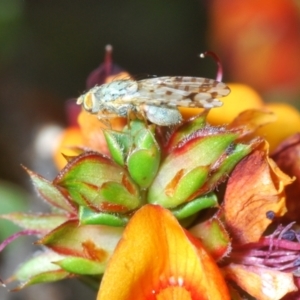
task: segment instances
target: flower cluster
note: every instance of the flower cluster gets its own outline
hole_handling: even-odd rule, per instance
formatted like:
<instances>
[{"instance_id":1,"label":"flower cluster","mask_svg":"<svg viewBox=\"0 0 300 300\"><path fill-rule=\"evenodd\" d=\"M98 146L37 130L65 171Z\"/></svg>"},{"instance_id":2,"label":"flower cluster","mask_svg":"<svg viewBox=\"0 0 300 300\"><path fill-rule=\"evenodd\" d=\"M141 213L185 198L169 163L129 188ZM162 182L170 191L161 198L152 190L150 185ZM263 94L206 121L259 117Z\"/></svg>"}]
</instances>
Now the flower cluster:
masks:
<instances>
[{"instance_id":1,"label":"flower cluster","mask_svg":"<svg viewBox=\"0 0 300 300\"><path fill-rule=\"evenodd\" d=\"M262 129L266 124L274 122L276 115L268 110L261 100L256 106L250 101L248 107L233 105L239 112L234 111L232 119L224 122L221 117L231 115L207 110L180 110L187 120L172 128L162 127L134 118L127 124L123 118L116 118L111 121L111 128L107 128L94 116L82 111L79 116L78 127L67 130L60 149L72 145L69 153L64 155L66 162L63 168L61 159L56 160L61 169L56 177L50 181L30 170L26 169L38 194L51 206L51 212L46 214L29 214L13 213L1 216L25 228L2 243L1 248L20 235L31 234L38 236L37 245L42 245L44 250L21 265L12 278L21 282L17 289L33 284L59 280L69 277L82 277L96 287L100 286L97 299L240 299L249 295L258 299L282 299L285 295L297 297L299 284L297 278L299 274L300 240L295 222L298 218L296 198L286 196L286 186L293 187L297 181L299 170L295 167L291 170L286 163L287 157L296 162L299 137L295 136L281 145L270 157L269 144L262 136L271 137L276 133ZM252 91L246 89L246 99L258 99L259 95L251 96ZM286 173L281 172L275 160ZM243 96L237 98L243 104ZM233 95L238 89L233 88Z\"/></svg>"}]
</instances>

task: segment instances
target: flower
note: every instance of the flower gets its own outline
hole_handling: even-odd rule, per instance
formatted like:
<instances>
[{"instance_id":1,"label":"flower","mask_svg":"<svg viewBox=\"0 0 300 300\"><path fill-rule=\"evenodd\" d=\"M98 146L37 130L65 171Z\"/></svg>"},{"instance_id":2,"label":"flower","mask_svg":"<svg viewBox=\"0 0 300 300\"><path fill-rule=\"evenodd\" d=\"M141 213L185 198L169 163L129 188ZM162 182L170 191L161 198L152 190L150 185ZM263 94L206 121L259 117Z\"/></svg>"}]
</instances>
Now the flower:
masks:
<instances>
[{"instance_id":1,"label":"flower","mask_svg":"<svg viewBox=\"0 0 300 300\"><path fill-rule=\"evenodd\" d=\"M222 209L214 219L194 226L190 229L191 233L198 237L220 263L221 268L225 278L233 281L245 291L256 299L281 299L284 295L298 290L293 280L298 264L300 245L298 241L291 242L283 240L291 226L284 228L280 225L270 237L263 237L264 233L273 220L282 217L286 213L285 198L285 186L292 183L292 179L281 171L268 156L268 144L264 142L237 165L227 182ZM213 234L219 237L213 244L206 237ZM224 226L231 239L230 241L224 231Z\"/></svg>"},{"instance_id":2,"label":"flower","mask_svg":"<svg viewBox=\"0 0 300 300\"><path fill-rule=\"evenodd\" d=\"M221 107L219 113L213 114L208 110L193 110L194 116L171 128L151 124L133 116L128 123L122 118L111 119L111 127L104 126L95 116L81 111L78 120L78 126L66 135L62 147L75 141L80 144L72 145L72 152L65 155L66 163L53 180L48 180L33 171L26 169L39 196L47 202L51 208L49 213L40 215L15 213L1 216L21 226L25 229L9 238L0 245L0 249L19 236L32 234L38 237L36 244L44 249L20 267L12 278L21 282L17 289L36 283L54 281L69 277L87 277L91 285L98 287L101 281L97 299L229 299L245 292L259 299L279 299L297 290L295 277L298 271L299 245L299 235L292 223L284 226L276 223L283 219L287 211L285 188L294 180L283 173L269 156L269 144L263 137L269 135L263 131L259 137L257 133L264 126L276 120L276 114L269 111L255 92L247 87L239 85L232 85L233 95L229 102L246 99L242 106L232 104L226 114ZM87 82L94 82L102 73L94 72ZM234 288L233 280L240 288ZM277 282L285 282L283 287ZM183 108L183 114L189 111Z\"/></svg>"},{"instance_id":3,"label":"flower","mask_svg":"<svg viewBox=\"0 0 300 300\"><path fill-rule=\"evenodd\" d=\"M268 118L257 127L255 134L264 137L269 142L271 154L281 142L290 136L300 131L300 114L298 110L289 104L277 102L279 103L265 103L259 94L252 88L245 84L229 83L228 85L232 92L224 99L224 105L211 111L209 114L207 119L210 124L219 125L227 124L231 122L241 113L247 110L253 110L273 113L274 117L269 116ZM193 111L184 109L182 111L190 116Z\"/></svg>"},{"instance_id":4,"label":"flower","mask_svg":"<svg viewBox=\"0 0 300 300\"><path fill-rule=\"evenodd\" d=\"M251 129L242 126L230 127L212 127L206 123L207 111L197 117L187 121L168 133L161 132L153 125L148 125L137 119L132 121L121 131L106 129L102 130L111 157L95 151L84 151L76 157L66 157L68 163L51 182L32 171L26 169L38 193L51 207L51 213L42 215L28 214L10 214L2 217L9 219L24 228L24 234L34 234L40 237L36 244L42 245L48 249L24 264L16 273L14 278L22 281L20 288L35 283L82 275L97 276L102 275L115 248L123 233L124 227L135 213L147 203L157 204L169 209L185 227L193 222L201 210L217 206L217 197L213 191L223 182L238 162L249 154L261 143L260 139L247 138ZM29 271L34 267L34 272Z\"/></svg>"},{"instance_id":5,"label":"flower","mask_svg":"<svg viewBox=\"0 0 300 300\"><path fill-rule=\"evenodd\" d=\"M230 299L226 283L216 263L209 255L198 240L196 240L182 228L174 216L167 210L157 205L146 205L137 212L128 224L111 260L108 266L102 281L97 299L117 299L121 300L140 299Z\"/></svg>"},{"instance_id":6,"label":"flower","mask_svg":"<svg viewBox=\"0 0 300 300\"><path fill-rule=\"evenodd\" d=\"M294 284L292 270L296 271L296 263L300 248L297 242L294 243L299 250L295 251L288 262L286 262L287 249L280 245L280 237L278 240L275 234L269 238L261 237L274 218L282 217L286 212L284 187L292 182L291 178L282 172L268 156L267 144L265 144L259 149L257 149L241 162L235 169L228 182L224 198L224 216L226 227L230 233L233 239L232 244L232 251L230 254L230 263L222 268L226 277L234 281L244 290L257 299L279 299L286 294L298 290ZM286 273L280 272L289 268L289 272ZM267 289L263 288L268 285ZM276 256L276 260L272 258Z\"/></svg>"}]
</instances>

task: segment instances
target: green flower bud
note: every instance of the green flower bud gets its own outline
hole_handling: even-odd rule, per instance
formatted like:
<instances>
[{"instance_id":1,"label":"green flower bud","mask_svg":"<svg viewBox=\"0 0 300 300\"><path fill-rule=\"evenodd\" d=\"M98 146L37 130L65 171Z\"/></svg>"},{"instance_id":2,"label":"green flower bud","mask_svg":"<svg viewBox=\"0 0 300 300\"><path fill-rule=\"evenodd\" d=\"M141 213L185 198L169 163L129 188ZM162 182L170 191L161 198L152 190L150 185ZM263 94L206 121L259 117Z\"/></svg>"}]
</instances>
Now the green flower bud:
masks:
<instances>
[{"instance_id":1,"label":"green flower bud","mask_svg":"<svg viewBox=\"0 0 300 300\"><path fill-rule=\"evenodd\" d=\"M132 151L128 155L127 159L127 163L128 171L132 179L142 188L147 188L151 184L157 173L159 167L160 159L160 148L158 144L155 139L153 132L153 128L154 127L150 128L143 127L138 130L133 130L134 134L134 142Z\"/></svg>"},{"instance_id":2,"label":"green flower bud","mask_svg":"<svg viewBox=\"0 0 300 300\"><path fill-rule=\"evenodd\" d=\"M80 205L88 207L96 211L125 212L135 209L140 206L139 190L126 171L121 167L108 158L96 152L87 152L72 160L61 172L54 181L54 184L66 189L74 201Z\"/></svg>"},{"instance_id":3,"label":"green flower bud","mask_svg":"<svg viewBox=\"0 0 300 300\"><path fill-rule=\"evenodd\" d=\"M194 138L188 139L182 143L170 153L162 163L158 173L152 185L150 186L148 194L148 203L159 204L167 208L173 208L187 201L194 199L198 190L204 185L210 173L210 168L217 162L220 157L226 153L226 150L237 137L237 134L226 132L215 132L211 133L208 128L203 135L194 134Z\"/></svg>"}]
</instances>

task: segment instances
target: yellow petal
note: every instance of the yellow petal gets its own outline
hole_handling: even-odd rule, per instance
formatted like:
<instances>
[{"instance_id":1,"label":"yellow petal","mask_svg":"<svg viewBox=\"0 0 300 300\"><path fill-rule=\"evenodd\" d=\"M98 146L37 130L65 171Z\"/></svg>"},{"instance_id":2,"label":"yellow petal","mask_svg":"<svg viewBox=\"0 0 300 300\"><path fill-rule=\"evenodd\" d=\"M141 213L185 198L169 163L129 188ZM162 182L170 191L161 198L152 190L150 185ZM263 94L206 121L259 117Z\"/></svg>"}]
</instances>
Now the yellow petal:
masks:
<instances>
[{"instance_id":1,"label":"yellow petal","mask_svg":"<svg viewBox=\"0 0 300 300\"><path fill-rule=\"evenodd\" d=\"M190 236L188 239L187 234L170 212L162 207L154 205L145 205L132 218L126 228L123 236L116 249L104 275L97 298L99 300L116 299L120 300L169 299L230 299L226 285L218 267L210 256L205 251L198 240Z\"/></svg>"},{"instance_id":2,"label":"yellow petal","mask_svg":"<svg viewBox=\"0 0 300 300\"><path fill-rule=\"evenodd\" d=\"M214 125L218 125L227 124L231 122L237 115L247 109L262 108L263 106L263 101L257 92L247 85L235 83L227 84L231 90L231 93L227 96L221 99L223 103L223 106L211 110L208 115L208 122Z\"/></svg>"},{"instance_id":3,"label":"yellow petal","mask_svg":"<svg viewBox=\"0 0 300 300\"><path fill-rule=\"evenodd\" d=\"M219 99L223 102L223 106L211 109L209 113L207 118L209 123L215 125L221 125L230 123L238 114L245 110L250 109L258 109L263 107L263 101L257 92L247 85L235 83L229 83L228 85L232 92L228 96ZM191 108L179 107L180 111L184 118L186 119L199 114L204 110L200 108Z\"/></svg>"},{"instance_id":4,"label":"yellow petal","mask_svg":"<svg viewBox=\"0 0 300 300\"><path fill-rule=\"evenodd\" d=\"M300 131L300 114L298 110L290 105L283 103L270 103L265 105L266 108L276 114L277 118L275 122L268 124L257 131L257 135L258 134L265 137L268 141L270 145L270 150L271 152L278 146L280 142L292 135Z\"/></svg>"},{"instance_id":5,"label":"yellow petal","mask_svg":"<svg viewBox=\"0 0 300 300\"><path fill-rule=\"evenodd\" d=\"M276 115L270 111L267 110L263 108L259 109L249 109L244 111L237 115L234 119L227 127L229 129L234 129L243 128L243 131L247 134L253 133L257 131L257 129L267 124L275 122L277 119Z\"/></svg>"}]
</instances>

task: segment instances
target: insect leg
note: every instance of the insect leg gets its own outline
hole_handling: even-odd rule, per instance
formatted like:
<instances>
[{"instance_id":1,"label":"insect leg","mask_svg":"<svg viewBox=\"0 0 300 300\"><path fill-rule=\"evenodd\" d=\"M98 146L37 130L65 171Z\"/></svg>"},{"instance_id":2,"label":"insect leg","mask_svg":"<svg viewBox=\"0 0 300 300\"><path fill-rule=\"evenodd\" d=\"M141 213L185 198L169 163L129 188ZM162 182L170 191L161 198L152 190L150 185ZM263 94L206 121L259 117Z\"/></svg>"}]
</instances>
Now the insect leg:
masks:
<instances>
[{"instance_id":1,"label":"insect leg","mask_svg":"<svg viewBox=\"0 0 300 300\"><path fill-rule=\"evenodd\" d=\"M112 118L116 118L116 114L111 113L103 111L99 111L101 112L98 112L97 116L100 122L104 124L104 125L110 129L112 129L112 125L111 125L110 121Z\"/></svg>"},{"instance_id":2,"label":"insect leg","mask_svg":"<svg viewBox=\"0 0 300 300\"><path fill-rule=\"evenodd\" d=\"M136 110L128 110L127 117L127 124L130 129L130 123L132 120L137 119L142 120L145 124L147 128L148 125L147 118L144 111L139 109L134 109Z\"/></svg>"}]
</instances>

